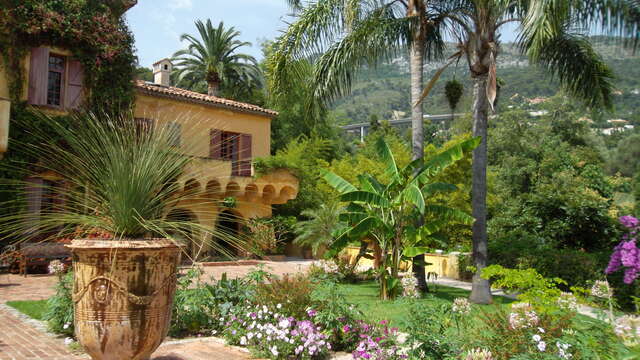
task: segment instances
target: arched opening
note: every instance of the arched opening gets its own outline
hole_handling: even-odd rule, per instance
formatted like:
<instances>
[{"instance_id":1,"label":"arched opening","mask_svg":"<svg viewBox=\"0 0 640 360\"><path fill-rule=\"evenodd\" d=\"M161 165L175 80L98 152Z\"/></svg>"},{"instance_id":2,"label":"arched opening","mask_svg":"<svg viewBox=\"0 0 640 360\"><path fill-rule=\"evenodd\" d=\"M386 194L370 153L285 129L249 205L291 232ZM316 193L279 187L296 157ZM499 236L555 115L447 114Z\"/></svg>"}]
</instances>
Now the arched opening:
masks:
<instances>
[{"instance_id":1,"label":"arched opening","mask_svg":"<svg viewBox=\"0 0 640 360\"><path fill-rule=\"evenodd\" d=\"M289 186L284 186L280 191L280 197L283 201L287 201L295 198L297 194L296 193L295 189Z\"/></svg>"},{"instance_id":2,"label":"arched opening","mask_svg":"<svg viewBox=\"0 0 640 360\"><path fill-rule=\"evenodd\" d=\"M256 184L250 184L245 187L245 197L249 199L252 199L257 197L258 195L258 188Z\"/></svg>"},{"instance_id":3,"label":"arched opening","mask_svg":"<svg viewBox=\"0 0 640 360\"><path fill-rule=\"evenodd\" d=\"M206 188L206 193L207 197L212 198L216 198L221 196L222 195L222 191L220 182L216 180L211 180L207 183Z\"/></svg>"},{"instance_id":4,"label":"arched opening","mask_svg":"<svg viewBox=\"0 0 640 360\"><path fill-rule=\"evenodd\" d=\"M182 256L182 263L190 263L194 260L202 246L202 244L196 242L194 229L188 223L197 223L197 218L194 213L189 210L183 209L174 209L166 216L166 220L173 222L174 229L169 231L169 235L175 240L184 244L183 251L189 256Z\"/></svg>"},{"instance_id":5,"label":"arched opening","mask_svg":"<svg viewBox=\"0 0 640 360\"><path fill-rule=\"evenodd\" d=\"M230 197L239 196L240 194L241 190L239 185L235 182L231 182L227 184L226 189L226 196L232 196Z\"/></svg>"},{"instance_id":6,"label":"arched opening","mask_svg":"<svg viewBox=\"0 0 640 360\"><path fill-rule=\"evenodd\" d=\"M225 258L233 258L237 256L239 252L237 244L241 235L242 217L231 210L225 210L219 214L217 219L214 237L215 244L214 247L216 255Z\"/></svg>"},{"instance_id":7,"label":"arched opening","mask_svg":"<svg viewBox=\"0 0 640 360\"><path fill-rule=\"evenodd\" d=\"M193 195L199 192L201 187L200 183L195 179L190 179L186 181L184 188L184 192Z\"/></svg>"},{"instance_id":8,"label":"arched opening","mask_svg":"<svg viewBox=\"0 0 640 360\"><path fill-rule=\"evenodd\" d=\"M270 185L265 185L262 192L263 195L262 196L264 200L268 201L274 198L275 194L275 190L274 186Z\"/></svg>"}]
</instances>

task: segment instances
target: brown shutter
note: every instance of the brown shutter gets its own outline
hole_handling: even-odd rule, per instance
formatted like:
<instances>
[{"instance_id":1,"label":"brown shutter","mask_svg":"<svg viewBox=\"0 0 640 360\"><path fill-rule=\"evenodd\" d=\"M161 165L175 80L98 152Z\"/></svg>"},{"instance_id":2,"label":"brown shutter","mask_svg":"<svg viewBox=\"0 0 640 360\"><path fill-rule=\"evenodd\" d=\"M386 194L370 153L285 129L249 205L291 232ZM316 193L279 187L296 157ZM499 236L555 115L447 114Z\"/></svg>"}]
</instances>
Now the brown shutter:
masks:
<instances>
[{"instance_id":1,"label":"brown shutter","mask_svg":"<svg viewBox=\"0 0 640 360\"><path fill-rule=\"evenodd\" d=\"M239 144L240 152L239 157L240 163L240 167L239 172L240 176L251 176L252 145L252 136L249 134L241 134Z\"/></svg>"},{"instance_id":2,"label":"brown shutter","mask_svg":"<svg viewBox=\"0 0 640 360\"><path fill-rule=\"evenodd\" d=\"M209 157L212 159L221 159L222 135L222 130L212 129L210 132L210 138Z\"/></svg>"},{"instance_id":3,"label":"brown shutter","mask_svg":"<svg viewBox=\"0 0 640 360\"><path fill-rule=\"evenodd\" d=\"M45 47L40 47L38 48L32 48L31 52L30 63L29 80L28 103L34 105L46 105L47 101L48 64L49 58L49 49Z\"/></svg>"},{"instance_id":4,"label":"brown shutter","mask_svg":"<svg viewBox=\"0 0 640 360\"><path fill-rule=\"evenodd\" d=\"M64 97L65 108L70 109L77 109L81 104L82 99L83 79L83 71L82 66L80 62L76 60L71 60L68 64L68 71L66 91Z\"/></svg>"}]
</instances>

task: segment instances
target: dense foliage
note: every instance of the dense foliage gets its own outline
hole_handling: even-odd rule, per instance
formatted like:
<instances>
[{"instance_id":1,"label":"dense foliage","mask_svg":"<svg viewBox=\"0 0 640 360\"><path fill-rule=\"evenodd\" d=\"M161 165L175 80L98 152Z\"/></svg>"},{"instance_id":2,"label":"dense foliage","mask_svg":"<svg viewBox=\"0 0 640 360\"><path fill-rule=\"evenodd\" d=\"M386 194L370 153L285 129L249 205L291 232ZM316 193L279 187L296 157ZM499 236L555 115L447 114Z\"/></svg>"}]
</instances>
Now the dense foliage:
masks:
<instances>
[{"instance_id":1,"label":"dense foliage","mask_svg":"<svg viewBox=\"0 0 640 360\"><path fill-rule=\"evenodd\" d=\"M55 46L72 51L73 55L82 63L86 88L101 90L88 92L87 106L95 110L114 112L129 108L133 100L133 87L132 83L135 59L133 49L133 38L122 16L128 2L123 0L110 2L78 0L74 1L60 1L56 0L32 1L5 0L0 10L0 51L10 71L10 92L16 101L22 93L24 76L22 60L30 48L44 45Z\"/></svg>"}]
</instances>

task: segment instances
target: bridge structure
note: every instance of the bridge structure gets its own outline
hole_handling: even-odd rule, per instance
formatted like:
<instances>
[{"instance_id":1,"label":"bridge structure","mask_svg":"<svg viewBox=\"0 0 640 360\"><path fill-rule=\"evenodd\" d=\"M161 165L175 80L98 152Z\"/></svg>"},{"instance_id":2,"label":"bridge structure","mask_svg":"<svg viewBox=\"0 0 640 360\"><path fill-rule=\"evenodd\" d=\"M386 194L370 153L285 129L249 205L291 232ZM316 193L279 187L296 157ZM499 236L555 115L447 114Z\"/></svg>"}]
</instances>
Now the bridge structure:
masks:
<instances>
[{"instance_id":1,"label":"bridge structure","mask_svg":"<svg viewBox=\"0 0 640 360\"><path fill-rule=\"evenodd\" d=\"M364 123L360 123L341 126L341 128L346 134L359 136L362 143L370 131L371 123L366 122ZM429 121L433 123L444 123L448 121L450 122L457 117L464 115L463 113L455 113L453 114L429 115L424 115L423 118L425 121ZM411 128L411 118L408 117L400 119L387 121L388 124L402 131Z\"/></svg>"}]
</instances>

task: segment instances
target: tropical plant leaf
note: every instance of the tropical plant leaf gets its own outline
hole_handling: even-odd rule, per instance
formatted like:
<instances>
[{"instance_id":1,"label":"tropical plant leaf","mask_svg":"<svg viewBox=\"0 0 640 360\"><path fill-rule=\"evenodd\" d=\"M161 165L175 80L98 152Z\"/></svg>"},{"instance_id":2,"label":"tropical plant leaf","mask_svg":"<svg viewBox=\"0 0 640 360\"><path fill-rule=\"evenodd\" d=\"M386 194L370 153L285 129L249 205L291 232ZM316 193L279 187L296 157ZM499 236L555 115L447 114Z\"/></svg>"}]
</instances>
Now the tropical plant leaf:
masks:
<instances>
[{"instance_id":1,"label":"tropical plant leaf","mask_svg":"<svg viewBox=\"0 0 640 360\"><path fill-rule=\"evenodd\" d=\"M446 219L452 222L456 222L467 225L472 225L475 220L472 216L461 210L442 205L431 204L426 206L426 212L442 219Z\"/></svg>"},{"instance_id":2,"label":"tropical plant leaf","mask_svg":"<svg viewBox=\"0 0 640 360\"><path fill-rule=\"evenodd\" d=\"M347 181L338 175L334 173L328 171L324 171L323 178L326 182L340 193L343 194L349 192L355 191L358 189Z\"/></svg>"},{"instance_id":3,"label":"tropical plant leaf","mask_svg":"<svg viewBox=\"0 0 640 360\"><path fill-rule=\"evenodd\" d=\"M418 255L426 253L430 250L430 248L425 246L417 246L413 247L407 247L403 250L403 254L402 255L409 258L412 258Z\"/></svg>"},{"instance_id":4,"label":"tropical plant leaf","mask_svg":"<svg viewBox=\"0 0 640 360\"><path fill-rule=\"evenodd\" d=\"M392 152L383 137L380 137L376 143L376 148L378 155L382 160L385 167L385 173L394 180L399 176L396 162Z\"/></svg>"},{"instance_id":5,"label":"tropical plant leaf","mask_svg":"<svg viewBox=\"0 0 640 360\"><path fill-rule=\"evenodd\" d=\"M364 203L375 206L380 207L386 207L390 205L389 200L386 199L378 194L366 191L357 190L351 192L345 193L340 196L341 201L350 201Z\"/></svg>"},{"instance_id":6,"label":"tropical plant leaf","mask_svg":"<svg viewBox=\"0 0 640 360\"><path fill-rule=\"evenodd\" d=\"M403 198L416 206L421 215L425 210L425 200L422 192L418 186L414 184L410 184L402 193Z\"/></svg>"},{"instance_id":7,"label":"tropical plant leaf","mask_svg":"<svg viewBox=\"0 0 640 360\"><path fill-rule=\"evenodd\" d=\"M459 188L456 185L447 183L437 182L435 183L426 184L426 185L422 187L422 192L426 195L433 195L440 192L450 192L455 191Z\"/></svg>"},{"instance_id":8,"label":"tropical plant leaf","mask_svg":"<svg viewBox=\"0 0 640 360\"><path fill-rule=\"evenodd\" d=\"M420 183L427 183L430 178L436 175L449 166L462 159L465 153L469 153L480 144L481 138L479 137L475 137L463 141L450 147L450 148L440 153L428 160L416 176Z\"/></svg>"}]
</instances>

